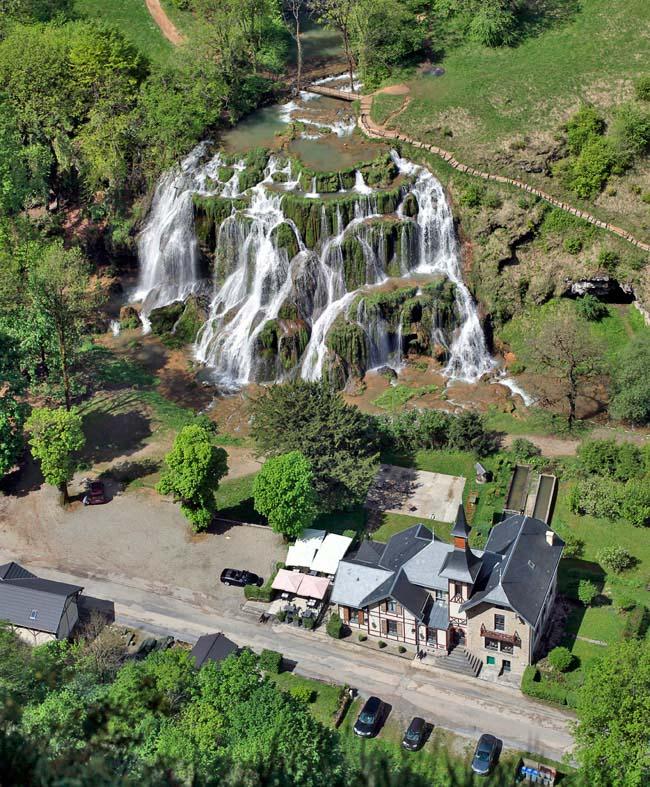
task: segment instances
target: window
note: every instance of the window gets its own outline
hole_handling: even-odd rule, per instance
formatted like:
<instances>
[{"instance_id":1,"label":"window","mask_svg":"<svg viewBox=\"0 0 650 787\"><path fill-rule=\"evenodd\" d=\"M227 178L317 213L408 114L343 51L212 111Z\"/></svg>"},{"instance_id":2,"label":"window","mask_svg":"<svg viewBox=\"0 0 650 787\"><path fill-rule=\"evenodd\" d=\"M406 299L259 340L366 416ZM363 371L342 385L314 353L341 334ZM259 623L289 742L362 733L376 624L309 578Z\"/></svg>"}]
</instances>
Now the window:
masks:
<instances>
[{"instance_id":1,"label":"window","mask_svg":"<svg viewBox=\"0 0 650 787\"><path fill-rule=\"evenodd\" d=\"M438 601L442 601L446 600L447 596L446 592L441 590L435 590L435 600Z\"/></svg>"},{"instance_id":2,"label":"window","mask_svg":"<svg viewBox=\"0 0 650 787\"><path fill-rule=\"evenodd\" d=\"M496 661L494 656L487 656L486 661L487 664L490 665L495 665Z\"/></svg>"},{"instance_id":3,"label":"window","mask_svg":"<svg viewBox=\"0 0 650 787\"><path fill-rule=\"evenodd\" d=\"M387 625L386 634L393 636L398 636L398 630L397 621L390 621L386 621Z\"/></svg>"},{"instance_id":4,"label":"window","mask_svg":"<svg viewBox=\"0 0 650 787\"><path fill-rule=\"evenodd\" d=\"M396 602L393 600L388 600L386 603L386 611L389 613L396 613Z\"/></svg>"},{"instance_id":5,"label":"window","mask_svg":"<svg viewBox=\"0 0 650 787\"><path fill-rule=\"evenodd\" d=\"M30 619L32 621L36 620L38 616L38 610L34 609L31 610Z\"/></svg>"},{"instance_id":6,"label":"window","mask_svg":"<svg viewBox=\"0 0 650 787\"><path fill-rule=\"evenodd\" d=\"M494 617L494 627L495 631L505 631L505 615L495 614Z\"/></svg>"},{"instance_id":7,"label":"window","mask_svg":"<svg viewBox=\"0 0 650 787\"><path fill-rule=\"evenodd\" d=\"M501 652L511 654L513 653L513 646L511 643L501 642L500 644L500 648Z\"/></svg>"},{"instance_id":8,"label":"window","mask_svg":"<svg viewBox=\"0 0 650 787\"><path fill-rule=\"evenodd\" d=\"M487 649L494 650L498 650L498 643L497 641L492 639L486 638L485 641L485 648Z\"/></svg>"},{"instance_id":9,"label":"window","mask_svg":"<svg viewBox=\"0 0 650 787\"><path fill-rule=\"evenodd\" d=\"M502 671L505 672L510 672L511 670L511 661L509 660L503 660L502 663Z\"/></svg>"}]
</instances>

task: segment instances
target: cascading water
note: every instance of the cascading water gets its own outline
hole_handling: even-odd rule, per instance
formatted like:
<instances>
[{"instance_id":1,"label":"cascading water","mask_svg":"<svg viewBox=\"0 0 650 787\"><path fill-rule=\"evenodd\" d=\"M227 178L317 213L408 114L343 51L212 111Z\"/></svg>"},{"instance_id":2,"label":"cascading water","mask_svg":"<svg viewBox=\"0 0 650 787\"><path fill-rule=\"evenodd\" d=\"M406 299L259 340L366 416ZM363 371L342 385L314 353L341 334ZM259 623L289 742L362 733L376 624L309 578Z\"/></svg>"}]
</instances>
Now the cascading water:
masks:
<instances>
[{"instance_id":1,"label":"cascading water","mask_svg":"<svg viewBox=\"0 0 650 787\"><path fill-rule=\"evenodd\" d=\"M217 382L234 387L256 380L273 380L296 372L308 380L319 379L332 354L327 338L341 321L361 333L368 368L386 364L401 365L404 339L402 313L387 320L376 308L366 309L365 299L398 277L445 277L453 286L451 306L442 323L436 311L430 325L430 341L447 349L448 362L443 373L450 378L475 381L492 368L475 305L461 275L452 215L440 184L428 171L392 154L393 160L402 176L401 196L393 205L394 252L391 260L386 257L387 242L377 193L366 184L362 171L357 171L346 203L331 203L316 193L316 178L312 178L309 192L300 192L300 179L293 179L290 162L271 157L256 185L240 193L245 161L231 163L223 182L218 179L223 163L219 154L206 163L207 146L201 145L174 171L163 176L156 190L151 212L139 240L141 275L137 294L143 301L144 322L152 309L182 299L197 288L200 253L195 231L193 195L216 196L222 209L232 199L232 209L214 224L215 285L208 318L197 339L195 357L213 371ZM310 231L318 236L308 244L282 203L291 196L310 208ZM417 203L417 216L405 215L405 199L410 193ZM311 205L300 197L320 197L323 202ZM448 320L452 311L457 329Z\"/></svg>"}]
</instances>

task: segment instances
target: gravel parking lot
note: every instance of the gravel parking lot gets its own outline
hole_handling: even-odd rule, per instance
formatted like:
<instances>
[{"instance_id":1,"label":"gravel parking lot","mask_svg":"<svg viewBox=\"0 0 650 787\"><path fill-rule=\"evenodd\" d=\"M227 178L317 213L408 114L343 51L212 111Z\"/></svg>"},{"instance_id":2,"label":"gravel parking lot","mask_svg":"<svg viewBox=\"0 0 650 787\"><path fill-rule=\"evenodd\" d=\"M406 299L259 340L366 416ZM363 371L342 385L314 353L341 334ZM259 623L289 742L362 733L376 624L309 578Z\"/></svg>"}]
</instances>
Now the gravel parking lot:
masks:
<instances>
[{"instance_id":1,"label":"gravel parking lot","mask_svg":"<svg viewBox=\"0 0 650 787\"><path fill-rule=\"evenodd\" d=\"M223 567L246 568L266 578L276 561L284 559L287 550L281 538L269 529L236 525L222 526L208 533L193 535L177 506L150 490L142 489L117 496L104 505L85 507L77 501L65 511L58 505L56 490L43 486L26 495L0 497L0 549L30 563L78 574L81 581L85 575L127 579L136 587L225 611L238 607L244 602L243 589L222 586L218 579Z\"/></svg>"}]
</instances>

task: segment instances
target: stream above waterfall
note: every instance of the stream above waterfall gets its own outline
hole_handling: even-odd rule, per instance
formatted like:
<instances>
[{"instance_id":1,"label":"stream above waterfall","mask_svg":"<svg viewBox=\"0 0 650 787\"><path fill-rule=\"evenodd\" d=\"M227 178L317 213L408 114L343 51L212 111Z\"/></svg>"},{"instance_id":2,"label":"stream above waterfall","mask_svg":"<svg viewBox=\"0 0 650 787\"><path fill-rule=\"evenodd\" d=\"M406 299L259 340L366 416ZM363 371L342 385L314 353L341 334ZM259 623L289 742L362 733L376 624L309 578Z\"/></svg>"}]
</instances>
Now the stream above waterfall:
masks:
<instances>
[{"instance_id":1,"label":"stream above waterfall","mask_svg":"<svg viewBox=\"0 0 650 787\"><path fill-rule=\"evenodd\" d=\"M452 214L442 186L429 171L354 133L351 105L303 93L297 101L260 110L224 136L223 144L202 143L158 182L150 211L138 240L140 278L132 300L141 302L141 319L145 330L161 326L160 313L173 306L172 333L184 320L184 331L193 318L194 358L205 368L210 379L225 389L300 376L311 381L325 376L340 389L373 369L387 365L398 371L408 358L426 354L436 359L447 380L475 382L494 368L474 300L462 279L459 250Z\"/></svg>"}]
</instances>

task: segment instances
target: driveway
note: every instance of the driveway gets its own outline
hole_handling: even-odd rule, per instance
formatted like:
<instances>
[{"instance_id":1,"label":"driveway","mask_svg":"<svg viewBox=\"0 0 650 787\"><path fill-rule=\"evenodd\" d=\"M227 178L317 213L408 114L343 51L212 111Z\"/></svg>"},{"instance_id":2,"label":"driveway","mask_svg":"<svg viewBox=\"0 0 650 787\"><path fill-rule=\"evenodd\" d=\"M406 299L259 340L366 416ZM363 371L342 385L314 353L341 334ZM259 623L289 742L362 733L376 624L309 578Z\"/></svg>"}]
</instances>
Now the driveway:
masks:
<instances>
[{"instance_id":1,"label":"driveway","mask_svg":"<svg viewBox=\"0 0 650 787\"><path fill-rule=\"evenodd\" d=\"M395 656L366 650L349 642L334 641L322 632L308 632L281 625L259 624L259 611L245 611L242 591L230 589L232 595L227 606L204 597L201 604L184 599L178 588L170 588L171 593L162 594L154 592L143 583L126 576L84 575L52 570L25 560L26 566L48 579L83 584L87 595L114 601L116 622L144 630L159 636L169 634L191 643L204 633L221 631L240 645L250 647L259 652L265 648L278 650L296 664L295 671L303 676L338 684L346 683L358 689L362 696L376 694L392 705L395 716L404 722L414 715L420 715L436 725L475 740L482 732L490 732L502 739L506 747L533 752L558 760L574 746L569 729L570 715L535 702L511 687L495 685L447 672L417 669L411 662ZM2 548L0 562L17 558Z\"/></svg>"}]
</instances>

